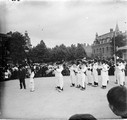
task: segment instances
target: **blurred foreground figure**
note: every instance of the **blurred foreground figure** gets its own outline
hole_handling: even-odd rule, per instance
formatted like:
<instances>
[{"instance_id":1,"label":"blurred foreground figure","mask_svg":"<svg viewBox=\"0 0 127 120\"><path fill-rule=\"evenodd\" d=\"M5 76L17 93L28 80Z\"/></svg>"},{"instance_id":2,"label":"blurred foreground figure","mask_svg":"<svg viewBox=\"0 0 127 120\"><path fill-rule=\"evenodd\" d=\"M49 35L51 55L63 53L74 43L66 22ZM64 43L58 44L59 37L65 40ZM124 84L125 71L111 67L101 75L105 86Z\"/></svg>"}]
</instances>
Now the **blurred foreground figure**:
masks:
<instances>
[{"instance_id":1,"label":"blurred foreground figure","mask_svg":"<svg viewBox=\"0 0 127 120\"><path fill-rule=\"evenodd\" d=\"M72 115L69 119L70 120L97 120L95 117L90 114L74 114L76 115Z\"/></svg>"},{"instance_id":2,"label":"blurred foreground figure","mask_svg":"<svg viewBox=\"0 0 127 120\"><path fill-rule=\"evenodd\" d=\"M127 118L127 88L123 86L116 86L118 87L114 87L109 90L107 94L107 98L109 103L109 106L115 115L116 114L117 116L121 116L123 118Z\"/></svg>"}]
</instances>

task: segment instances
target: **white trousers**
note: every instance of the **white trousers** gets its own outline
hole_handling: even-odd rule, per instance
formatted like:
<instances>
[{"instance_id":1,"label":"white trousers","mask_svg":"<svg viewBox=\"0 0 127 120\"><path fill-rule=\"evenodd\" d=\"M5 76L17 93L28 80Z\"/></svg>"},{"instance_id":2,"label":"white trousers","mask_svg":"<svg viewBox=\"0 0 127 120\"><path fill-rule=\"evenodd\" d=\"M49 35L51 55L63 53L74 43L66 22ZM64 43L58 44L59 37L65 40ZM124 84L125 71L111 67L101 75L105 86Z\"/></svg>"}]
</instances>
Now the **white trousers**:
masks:
<instances>
[{"instance_id":1,"label":"white trousers","mask_svg":"<svg viewBox=\"0 0 127 120\"><path fill-rule=\"evenodd\" d=\"M107 77L107 72L103 71L101 71L102 84L102 86L107 86L108 76Z\"/></svg>"},{"instance_id":2,"label":"white trousers","mask_svg":"<svg viewBox=\"0 0 127 120\"><path fill-rule=\"evenodd\" d=\"M63 76L58 76L58 83L61 89L62 89L64 85L63 80Z\"/></svg>"},{"instance_id":3,"label":"white trousers","mask_svg":"<svg viewBox=\"0 0 127 120\"><path fill-rule=\"evenodd\" d=\"M77 81L78 85L81 85L81 73L78 73L77 76Z\"/></svg>"},{"instance_id":4,"label":"white trousers","mask_svg":"<svg viewBox=\"0 0 127 120\"><path fill-rule=\"evenodd\" d=\"M30 90L32 91L36 90L35 89L34 79L32 78L30 78Z\"/></svg>"},{"instance_id":5,"label":"white trousers","mask_svg":"<svg viewBox=\"0 0 127 120\"><path fill-rule=\"evenodd\" d=\"M86 87L86 75L83 73L81 73L81 85L83 88Z\"/></svg>"},{"instance_id":6,"label":"white trousers","mask_svg":"<svg viewBox=\"0 0 127 120\"><path fill-rule=\"evenodd\" d=\"M76 77L75 73L71 73L70 76L70 81L71 85L73 83L74 85L76 81Z\"/></svg>"},{"instance_id":7,"label":"white trousers","mask_svg":"<svg viewBox=\"0 0 127 120\"><path fill-rule=\"evenodd\" d=\"M93 78L94 82L98 83L98 74L97 70L93 70Z\"/></svg>"},{"instance_id":8,"label":"white trousers","mask_svg":"<svg viewBox=\"0 0 127 120\"><path fill-rule=\"evenodd\" d=\"M88 83L93 83L93 78L92 73L89 69L87 72L87 75Z\"/></svg>"},{"instance_id":9,"label":"white trousers","mask_svg":"<svg viewBox=\"0 0 127 120\"><path fill-rule=\"evenodd\" d=\"M125 81L125 72L123 71L124 72L120 71L119 76L119 84L123 86Z\"/></svg>"}]
</instances>

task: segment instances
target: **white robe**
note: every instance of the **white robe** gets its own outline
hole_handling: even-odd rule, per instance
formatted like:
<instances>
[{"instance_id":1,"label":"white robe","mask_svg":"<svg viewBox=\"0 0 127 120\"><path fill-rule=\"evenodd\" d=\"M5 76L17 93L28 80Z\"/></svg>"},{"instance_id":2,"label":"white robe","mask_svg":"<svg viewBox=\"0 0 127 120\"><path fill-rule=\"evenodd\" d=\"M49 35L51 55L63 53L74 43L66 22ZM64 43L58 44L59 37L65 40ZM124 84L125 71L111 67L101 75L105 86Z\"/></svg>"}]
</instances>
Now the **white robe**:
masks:
<instances>
[{"instance_id":1,"label":"white robe","mask_svg":"<svg viewBox=\"0 0 127 120\"><path fill-rule=\"evenodd\" d=\"M125 68L124 64L120 64L118 67L119 71L119 84L122 85L123 85L123 82L125 82L125 70L124 72Z\"/></svg>"},{"instance_id":2,"label":"white robe","mask_svg":"<svg viewBox=\"0 0 127 120\"><path fill-rule=\"evenodd\" d=\"M120 71L118 67L119 66L115 66L115 82L117 80L119 83L119 71Z\"/></svg>"},{"instance_id":3,"label":"white robe","mask_svg":"<svg viewBox=\"0 0 127 120\"><path fill-rule=\"evenodd\" d=\"M93 78L91 69L92 69L91 63L89 66L88 64L87 71L86 71L88 83L93 83ZM88 70L89 69L91 70Z\"/></svg>"},{"instance_id":4,"label":"white robe","mask_svg":"<svg viewBox=\"0 0 127 120\"><path fill-rule=\"evenodd\" d=\"M84 64L81 69L81 85L84 89L86 82L86 76L85 71L86 73L87 68Z\"/></svg>"},{"instance_id":5,"label":"white robe","mask_svg":"<svg viewBox=\"0 0 127 120\"><path fill-rule=\"evenodd\" d=\"M34 91L33 90L35 89L34 80L35 73L33 72L31 72L30 77L30 90Z\"/></svg>"},{"instance_id":6,"label":"white robe","mask_svg":"<svg viewBox=\"0 0 127 120\"><path fill-rule=\"evenodd\" d=\"M75 68L72 66L74 65L72 65L69 70L70 70L70 76L71 82L70 80L71 84L73 84L71 83L75 84L76 78L75 71L74 73Z\"/></svg>"},{"instance_id":7,"label":"white robe","mask_svg":"<svg viewBox=\"0 0 127 120\"><path fill-rule=\"evenodd\" d=\"M93 66L93 76L94 82L98 83L98 73L97 68L98 70L98 64L95 63Z\"/></svg>"},{"instance_id":8,"label":"white robe","mask_svg":"<svg viewBox=\"0 0 127 120\"><path fill-rule=\"evenodd\" d=\"M62 90L63 86L63 74L62 76L63 66L61 65L58 66L60 67L56 69L56 74L55 74L58 81L58 84Z\"/></svg>"},{"instance_id":9,"label":"white robe","mask_svg":"<svg viewBox=\"0 0 127 120\"><path fill-rule=\"evenodd\" d=\"M109 78L107 73L108 71L108 66L105 64L103 64L102 67L101 75L102 81L102 86L107 86L107 82Z\"/></svg>"},{"instance_id":10,"label":"white robe","mask_svg":"<svg viewBox=\"0 0 127 120\"><path fill-rule=\"evenodd\" d=\"M78 71L79 73L78 68L78 67L77 65L74 69L75 73L75 84L78 85L79 85L79 76Z\"/></svg>"}]
</instances>

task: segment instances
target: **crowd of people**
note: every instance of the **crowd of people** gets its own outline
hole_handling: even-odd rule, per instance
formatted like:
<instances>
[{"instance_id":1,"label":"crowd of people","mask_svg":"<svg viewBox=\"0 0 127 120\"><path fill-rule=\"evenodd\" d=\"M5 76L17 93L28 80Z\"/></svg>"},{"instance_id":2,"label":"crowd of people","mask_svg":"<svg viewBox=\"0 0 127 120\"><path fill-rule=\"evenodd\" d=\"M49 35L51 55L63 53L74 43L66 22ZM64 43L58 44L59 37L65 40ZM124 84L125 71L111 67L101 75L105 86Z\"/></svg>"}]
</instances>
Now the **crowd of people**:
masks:
<instances>
[{"instance_id":1,"label":"crowd of people","mask_svg":"<svg viewBox=\"0 0 127 120\"><path fill-rule=\"evenodd\" d=\"M97 60L90 60L88 61L84 60L72 61L68 66L68 68L70 72L70 86L73 87L80 88L81 90L85 90L88 84L94 87L97 87L99 83L99 73L101 76L101 85L104 90L107 86L109 82L109 70L112 70L114 76L116 81L115 82L121 86L124 86L125 84L125 76L126 66L126 62L120 59L118 61L117 59L117 64L112 66L108 64L108 61L104 60L99 61ZM48 72L48 73L54 71L55 77L56 75L57 83L56 87L59 91L63 91L64 83L62 72L63 70L63 63L61 62L57 62L59 63L56 63L55 67L51 68ZM110 67L114 66L113 67L113 68Z\"/></svg>"},{"instance_id":2,"label":"crowd of people","mask_svg":"<svg viewBox=\"0 0 127 120\"><path fill-rule=\"evenodd\" d=\"M117 63L115 65L113 61L101 60L87 60L81 59L83 60L77 60L69 62L65 62L61 61L50 64L44 64L20 65L12 67L13 72L9 72L11 71L9 68L5 70L5 78L14 77L14 79L19 79L20 87L20 89L26 89L25 78L29 78L30 82L30 92L34 92L35 90L34 78L40 76L38 77L54 76L56 79L56 87L54 86L58 92L63 92L64 90L64 75L68 75L70 78L69 77L70 83L70 87L74 87L79 89L83 91L87 89L87 85L94 87L95 87L101 86L98 84L101 84L102 89L106 89L106 88L110 82L109 77L109 75L114 75L115 79L114 78L114 82L119 85L117 87L113 87L107 94L107 99L109 103L109 106L113 112L117 115L122 117L125 118L127 117L127 106L126 108L127 103L126 101L127 89L125 86L125 74L127 71L127 65L125 60L119 59L115 62ZM75 120L85 118L97 119L92 116L93 115L87 114L78 114L80 115L75 115L71 116L69 120ZM101 76L101 80L99 80L99 75Z\"/></svg>"},{"instance_id":3,"label":"crowd of people","mask_svg":"<svg viewBox=\"0 0 127 120\"><path fill-rule=\"evenodd\" d=\"M125 85L125 74L127 71L127 66L126 62L121 59L117 60L116 64L115 65L113 61L101 60L87 60L81 59L83 60L77 60L69 62L65 62L61 61L53 63L47 64L31 64L33 65L24 64L11 67L6 69L4 73L4 78L7 79L18 79L18 78L23 76L24 75L25 78L31 78L31 82L32 80L31 75L31 71L34 73L33 78L38 77L44 77L55 76L56 78L57 83L56 84L56 89L60 91L63 91L64 83L63 76L67 76L66 75L70 76L70 86L73 87L80 88L81 90L85 90L88 84L89 85L95 87L97 87L99 83L99 74L101 77L101 85L104 90L107 86L109 82L109 75L114 75L116 81L115 82L120 85L122 86ZM23 68L25 72L23 75L22 74L20 75L21 68Z\"/></svg>"}]
</instances>

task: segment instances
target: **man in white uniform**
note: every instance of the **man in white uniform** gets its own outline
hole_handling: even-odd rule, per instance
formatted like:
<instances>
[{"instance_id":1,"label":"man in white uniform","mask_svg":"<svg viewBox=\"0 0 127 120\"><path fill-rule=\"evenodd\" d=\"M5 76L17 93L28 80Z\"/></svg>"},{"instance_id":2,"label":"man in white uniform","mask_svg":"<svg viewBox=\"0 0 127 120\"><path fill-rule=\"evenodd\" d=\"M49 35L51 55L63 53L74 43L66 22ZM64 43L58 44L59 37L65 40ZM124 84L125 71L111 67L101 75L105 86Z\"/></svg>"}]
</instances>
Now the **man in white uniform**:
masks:
<instances>
[{"instance_id":1,"label":"man in white uniform","mask_svg":"<svg viewBox=\"0 0 127 120\"><path fill-rule=\"evenodd\" d=\"M75 70L76 66L76 65L73 61L72 64L70 68L69 67L70 73L70 77L71 81L69 82L71 82L71 86L69 87L74 87L75 86L76 76Z\"/></svg>"},{"instance_id":2,"label":"man in white uniform","mask_svg":"<svg viewBox=\"0 0 127 120\"><path fill-rule=\"evenodd\" d=\"M89 61L87 64L87 71L86 72L88 81L88 85L92 85L93 83L92 68L92 63Z\"/></svg>"},{"instance_id":3,"label":"man in white uniform","mask_svg":"<svg viewBox=\"0 0 127 120\"><path fill-rule=\"evenodd\" d=\"M122 59L121 61L120 59L118 67L119 71L119 85L122 86L124 85L125 79L125 65L122 63L124 63Z\"/></svg>"},{"instance_id":4,"label":"man in white uniform","mask_svg":"<svg viewBox=\"0 0 127 120\"><path fill-rule=\"evenodd\" d=\"M98 85L98 70L97 72L98 66L98 62L96 60L93 65L93 74L94 86L97 87Z\"/></svg>"},{"instance_id":5,"label":"man in white uniform","mask_svg":"<svg viewBox=\"0 0 127 120\"><path fill-rule=\"evenodd\" d=\"M81 86L81 61L78 61L77 64L77 69L75 69L75 70L77 74L76 75L77 79L75 80L77 80L77 84L76 88L80 88Z\"/></svg>"},{"instance_id":6,"label":"man in white uniform","mask_svg":"<svg viewBox=\"0 0 127 120\"><path fill-rule=\"evenodd\" d=\"M34 72L34 68L31 68L30 79L30 92L34 92L35 90L34 79L35 73Z\"/></svg>"},{"instance_id":7,"label":"man in white uniform","mask_svg":"<svg viewBox=\"0 0 127 120\"><path fill-rule=\"evenodd\" d=\"M109 78L107 72L108 74L108 64L107 66L106 61L103 61L102 66L101 74L102 82L102 87L104 90L107 86L107 82Z\"/></svg>"},{"instance_id":8,"label":"man in white uniform","mask_svg":"<svg viewBox=\"0 0 127 120\"><path fill-rule=\"evenodd\" d=\"M82 62L81 69L81 90L85 90L86 88L86 72L87 68L84 62Z\"/></svg>"},{"instance_id":9,"label":"man in white uniform","mask_svg":"<svg viewBox=\"0 0 127 120\"><path fill-rule=\"evenodd\" d=\"M59 85L58 89L59 91L63 91L63 84L64 86L63 79L63 74L62 76L63 67L62 62L58 62L57 65L58 65L56 69L55 70L55 74L57 75L56 78L58 79Z\"/></svg>"},{"instance_id":10,"label":"man in white uniform","mask_svg":"<svg viewBox=\"0 0 127 120\"><path fill-rule=\"evenodd\" d=\"M118 63L119 63L118 60L115 66L115 84L118 84L119 78L119 74Z\"/></svg>"}]
</instances>

